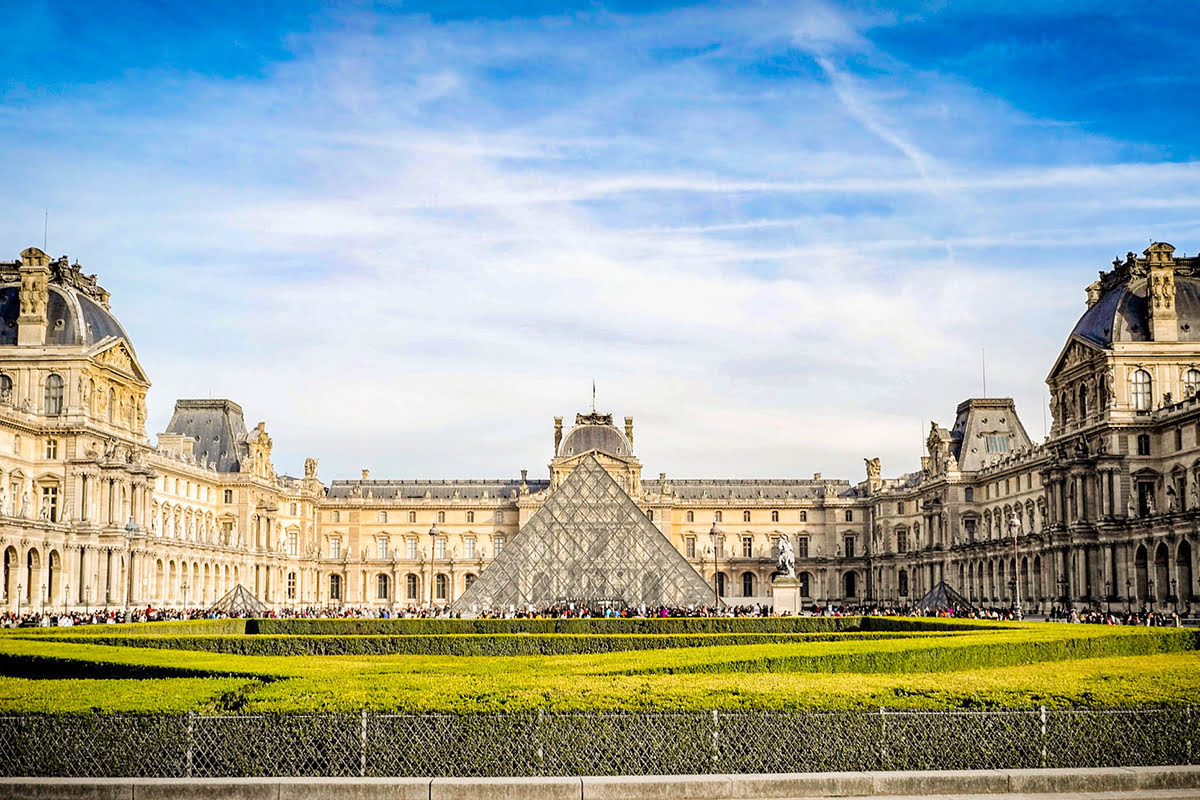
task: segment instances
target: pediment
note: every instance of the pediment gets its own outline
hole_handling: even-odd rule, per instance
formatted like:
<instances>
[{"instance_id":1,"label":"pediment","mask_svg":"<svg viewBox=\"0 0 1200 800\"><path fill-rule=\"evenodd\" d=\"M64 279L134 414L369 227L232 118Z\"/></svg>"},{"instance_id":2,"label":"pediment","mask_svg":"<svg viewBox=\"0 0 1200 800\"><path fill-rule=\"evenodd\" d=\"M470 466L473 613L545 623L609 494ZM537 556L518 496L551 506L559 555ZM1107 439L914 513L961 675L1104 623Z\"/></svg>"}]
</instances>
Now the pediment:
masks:
<instances>
[{"instance_id":1,"label":"pediment","mask_svg":"<svg viewBox=\"0 0 1200 800\"><path fill-rule=\"evenodd\" d=\"M1047 382L1051 382L1059 374L1082 364L1091 362L1097 355L1103 352L1100 348L1078 336L1072 336L1061 351L1052 368L1047 378Z\"/></svg>"},{"instance_id":2,"label":"pediment","mask_svg":"<svg viewBox=\"0 0 1200 800\"><path fill-rule=\"evenodd\" d=\"M134 378L140 382L149 385L149 379L132 350L122 338L109 337L98 344L90 354L97 363Z\"/></svg>"}]
</instances>

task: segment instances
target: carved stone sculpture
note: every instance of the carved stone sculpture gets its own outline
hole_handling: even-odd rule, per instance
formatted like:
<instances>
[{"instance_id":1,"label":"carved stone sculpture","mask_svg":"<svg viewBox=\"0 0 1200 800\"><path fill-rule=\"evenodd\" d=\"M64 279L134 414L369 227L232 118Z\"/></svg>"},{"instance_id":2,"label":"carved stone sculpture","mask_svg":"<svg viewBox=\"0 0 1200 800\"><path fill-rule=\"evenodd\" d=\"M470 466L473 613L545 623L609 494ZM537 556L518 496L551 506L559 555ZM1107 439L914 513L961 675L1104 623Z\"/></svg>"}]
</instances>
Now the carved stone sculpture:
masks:
<instances>
[{"instance_id":1,"label":"carved stone sculpture","mask_svg":"<svg viewBox=\"0 0 1200 800\"><path fill-rule=\"evenodd\" d=\"M793 548L789 536L780 536L779 543L778 570L788 577L795 577L795 561Z\"/></svg>"},{"instance_id":2,"label":"carved stone sculpture","mask_svg":"<svg viewBox=\"0 0 1200 800\"><path fill-rule=\"evenodd\" d=\"M29 518L31 509L30 506L30 497L28 492L24 492L21 499L20 514L21 518Z\"/></svg>"}]
</instances>

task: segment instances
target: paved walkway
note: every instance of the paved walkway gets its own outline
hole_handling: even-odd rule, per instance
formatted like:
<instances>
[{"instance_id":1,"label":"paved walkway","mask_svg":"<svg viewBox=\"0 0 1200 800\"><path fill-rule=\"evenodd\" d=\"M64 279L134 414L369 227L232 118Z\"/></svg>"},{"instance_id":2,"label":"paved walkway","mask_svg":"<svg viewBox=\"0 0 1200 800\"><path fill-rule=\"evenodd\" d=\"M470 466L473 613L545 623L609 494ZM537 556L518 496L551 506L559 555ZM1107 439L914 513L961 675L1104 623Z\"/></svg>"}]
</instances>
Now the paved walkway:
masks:
<instances>
[{"instance_id":1,"label":"paved walkway","mask_svg":"<svg viewBox=\"0 0 1200 800\"><path fill-rule=\"evenodd\" d=\"M1085 800L1200 800L1200 767L1182 766L1070 770L1013 770L680 776L552 778L245 778L241 779L35 778L0 778L0 798L19 800L149 800L215 798L226 800L455 800L798 800L802 798L888 798L892 800L933 800L954 798L986 800L1063 797Z\"/></svg>"}]
</instances>

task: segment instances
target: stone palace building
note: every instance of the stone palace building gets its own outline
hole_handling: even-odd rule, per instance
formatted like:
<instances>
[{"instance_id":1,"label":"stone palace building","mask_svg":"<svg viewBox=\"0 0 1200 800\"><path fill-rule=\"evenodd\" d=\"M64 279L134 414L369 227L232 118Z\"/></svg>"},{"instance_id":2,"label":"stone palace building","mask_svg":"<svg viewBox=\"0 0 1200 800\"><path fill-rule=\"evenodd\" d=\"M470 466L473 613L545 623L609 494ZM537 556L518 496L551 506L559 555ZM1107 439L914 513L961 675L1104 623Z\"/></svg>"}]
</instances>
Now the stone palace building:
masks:
<instances>
[{"instance_id":1,"label":"stone palace building","mask_svg":"<svg viewBox=\"0 0 1200 800\"><path fill-rule=\"evenodd\" d=\"M548 478L520 475L496 480L389 480L370 477L322 483L316 459L308 459L299 478L276 473L264 423L247 429L240 406L229 400L179 400L167 429L152 443L145 430L148 377L96 277L32 247L0 266L0 521L4 608L12 611L158 606L208 607L239 583L271 607L339 604L399 608L456 601L582 462L598 463L654 527L727 603L768 602L780 537L790 537L805 603L910 603L942 580L980 606L1008 605L1019 590L1024 607L1176 605L1182 612L1195 602L1200 462L1200 258L1176 258L1169 244L1155 243L1140 258L1130 253L1086 289L1087 307L1048 373L1053 425L1045 443L1031 442L1009 398L972 398L961 403L949 428L932 424L919 470L884 479L878 459L866 459L866 479L692 479L644 475L635 451L634 420L595 412L578 414L569 429L555 417Z\"/></svg>"}]
</instances>

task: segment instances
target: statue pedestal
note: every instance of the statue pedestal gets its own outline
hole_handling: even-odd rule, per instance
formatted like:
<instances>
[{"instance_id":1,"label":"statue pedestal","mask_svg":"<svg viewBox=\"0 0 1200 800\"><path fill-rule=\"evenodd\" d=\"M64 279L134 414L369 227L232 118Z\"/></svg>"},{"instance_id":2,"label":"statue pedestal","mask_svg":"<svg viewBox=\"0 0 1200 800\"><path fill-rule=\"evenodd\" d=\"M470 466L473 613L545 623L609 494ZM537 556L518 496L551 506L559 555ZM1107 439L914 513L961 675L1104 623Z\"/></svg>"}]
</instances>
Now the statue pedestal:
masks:
<instances>
[{"instance_id":1,"label":"statue pedestal","mask_svg":"<svg viewBox=\"0 0 1200 800\"><path fill-rule=\"evenodd\" d=\"M801 584L799 579L795 577L779 576L772 581L773 613L778 616L796 616L802 613Z\"/></svg>"}]
</instances>

